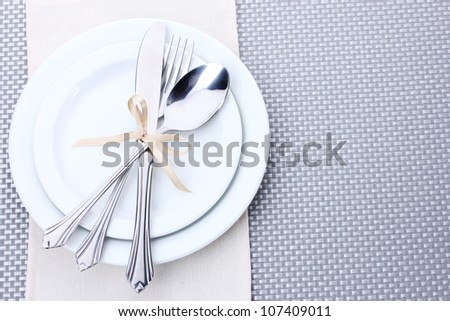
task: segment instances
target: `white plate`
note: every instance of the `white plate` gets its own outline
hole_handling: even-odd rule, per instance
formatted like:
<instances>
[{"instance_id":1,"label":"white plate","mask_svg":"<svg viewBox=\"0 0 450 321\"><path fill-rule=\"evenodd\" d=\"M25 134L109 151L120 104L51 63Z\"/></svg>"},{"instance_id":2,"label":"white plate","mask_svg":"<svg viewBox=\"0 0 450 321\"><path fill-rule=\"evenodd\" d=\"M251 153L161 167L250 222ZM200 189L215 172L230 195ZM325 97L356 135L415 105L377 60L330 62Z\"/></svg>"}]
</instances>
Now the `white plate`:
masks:
<instances>
[{"instance_id":1,"label":"white plate","mask_svg":"<svg viewBox=\"0 0 450 321\"><path fill-rule=\"evenodd\" d=\"M197 50L205 60L220 62L227 68L231 76L231 89L239 106L242 122L244 143L260 143L252 152L261 160L251 167L239 166L229 187L218 203L199 219L187 227L174 233L152 240L153 259L155 264L171 261L190 254L211 243L229 229L239 218L252 200L258 189L265 171L266 163L266 154L261 142L268 138L269 132L268 118L264 102L257 85L249 72L239 59L217 40L193 28L178 23L168 22L170 32L180 34L196 41ZM40 66L23 91L16 108L10 130L10 142L9 149L11 170L15 185L23 203L32 217L43 230L63 216L47 196L40 183L34 167L32 147L33 137L33 128L41 105L47 91L59 76L61 72L86 55L96 50L125 41L139 41L154 20L146 19L122 21L98 27L76 37L58 49ZM102 262L119 265L126 265L132 241L107 238ZM74 252L88 233L85 229L79 227L65 246ZM250 157L243 155L241 160L248 161Z\"/></svg>"},{"instance_id":2,"label":"white plate","mask_svg":"<svg viewBox=\"0 0 450 321\"><path fill-rule=\"evenodd\" d=\"M72 147L73 143L82 138L89 137L102 137L136 130L136 123L128 111L127 101L134 93L134 84L136 60L140 46L140 41L132 42L128 41L105 47L91 53L76 62L61 75L47 92L37 119L34 132L34 158L37 173L42 185L48 196L65 215L75 208L117 170L117 165L113 167L102 166L102 162L110 162L115 159L104 153L102 147ZM187 155L181 158L185 166L178 166L171 161L172 167L191 193L182 192L175 188L161 168L155 168L153 179L151 217L151 236L157 237L172 233L192 223L209 210L219 199L227 188L233 177L240 158L239 148L230 149L230 156L225 152L232 143L240 147L242 140L242 130L239 110L231 93L222 108L209 122L192 132L182 132L182 136L194 135L195 142L200 144L192 150L197 165L188 161ZM137 177L134 169L128 179L118 203L107 235L111 237L131 240L133 236L135 213ZM219 162L217 167L207 166L202 159L204 147L211 143L220 143L224 151L223 157L211 158L208 162ZM80 224L90 230L95 223L108 198L104 196ZM123 161L126 143L117 149L112 149ZM192 67L205 63L199 58L194 56Z\"/></svg>"}]
</instances>

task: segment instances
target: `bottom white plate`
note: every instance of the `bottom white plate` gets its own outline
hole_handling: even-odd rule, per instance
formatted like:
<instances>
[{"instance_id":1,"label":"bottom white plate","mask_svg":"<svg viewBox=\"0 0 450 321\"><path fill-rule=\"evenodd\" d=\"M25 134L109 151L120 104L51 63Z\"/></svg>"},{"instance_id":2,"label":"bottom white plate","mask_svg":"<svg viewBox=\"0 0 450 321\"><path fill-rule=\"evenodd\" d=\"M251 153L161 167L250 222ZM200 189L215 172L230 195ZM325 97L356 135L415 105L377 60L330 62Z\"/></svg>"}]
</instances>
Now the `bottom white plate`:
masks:
<instances>
[{"instance_id":1,"label":"bottom white plate","mask_svg":"<svg viewBox=\"0 0 450 321\"><path fill-rule=\"evenodd\" d=\"M250 73L238 58L217 40L193 28L177 23L166 21L169 33L177 34L195 40L198 51L204 53L203 59L221 63L227 68L231 76L231 88L240 109L243 129L243 140L248 152L242 155L241 160L246 166L239 166L227 191L218 203L204 216L189 226L172 234L152 240L153 259L155 264L171 261L190 254L209 244L225 232L237 221L253 198L259 186L265 171L266 163L266 155L263 143L268 140L269 130L268 119L264 102L257 85ZM51 202L41 186L34 167L32 148L32 131L38 112L46 91L57 78L60 72L88 53L100 48L119 42L139 40L154 20L146 19L138 19L117 22L98 27L76 37L57 50L44 62L24 89L15 111L10 131L10 165L16 188L27 210L40 227L44 229L62 217L62 213ZM102 262L126 266L128 257L131 241L107 238ZM82 228L78 228L65 246L74 252L88 233ZM43 212L47 215L34 215Z\"/></svg>"}]
</instances>

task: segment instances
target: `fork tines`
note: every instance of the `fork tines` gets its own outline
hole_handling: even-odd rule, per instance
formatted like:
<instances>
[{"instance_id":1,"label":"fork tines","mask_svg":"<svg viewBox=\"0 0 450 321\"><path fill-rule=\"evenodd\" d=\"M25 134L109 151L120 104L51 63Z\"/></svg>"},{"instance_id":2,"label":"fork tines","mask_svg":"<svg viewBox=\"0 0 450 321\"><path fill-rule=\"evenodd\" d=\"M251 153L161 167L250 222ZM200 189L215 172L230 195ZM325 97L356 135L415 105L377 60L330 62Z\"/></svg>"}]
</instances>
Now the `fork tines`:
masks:
<instances>
[{"instance_id":1,"label":"fork tines","mask_svg":"<svg viewBox=\"0 0 450 321\"><path fill-rule=\"evenodd\" d=\"M194 47L194 42L190 42L188 47L188 39L182 39L182 37L175 37L175 34L171 39L171 40L164 54L164 58L165 66L163 73L164 85L163 90L164 94L172 89L178 79L188 72L193 53Z\"/></svg>"},{"instance_id":2,"label":"fork tines","mask_svg":"<svg viewBox=\"0 0 450 321\"><path fill-rule=\"evenodd\" d=\"M164 64L162 78L162 87L159 111L159 118L164 114L164 107L168 96L170 92L175 85L178 79L185 75L189 70L190 64L192 59L194 48L194 42L187 39L182 40L182 37L176 37L173 35L164 53Z\"/></svg>"}]
</instances>

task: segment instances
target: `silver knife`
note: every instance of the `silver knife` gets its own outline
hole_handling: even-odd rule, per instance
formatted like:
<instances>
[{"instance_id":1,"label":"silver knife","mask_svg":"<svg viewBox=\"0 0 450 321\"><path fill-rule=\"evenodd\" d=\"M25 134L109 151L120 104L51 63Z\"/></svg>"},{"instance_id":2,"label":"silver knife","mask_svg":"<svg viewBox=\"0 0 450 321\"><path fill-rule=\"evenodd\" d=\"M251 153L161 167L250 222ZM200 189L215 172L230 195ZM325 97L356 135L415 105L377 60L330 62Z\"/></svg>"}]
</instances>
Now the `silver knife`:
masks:
<instances>
[{"instance_id":1,"label":"silver knife","mask_svg":"<svg viewBox=\"0 0 450 321\"><path fill-rule=\"evenodd\" d=\"M136 215L133 239L126 273L127 279L136 292L140 292L151 282L154 273L151 254L150 237L150 213L151 179L153 168L152 155L148 152L143 153L143 162L138 169L138 192L136 208ZM140 48L137 65L136 74L135 92L144 98L148 107L147 132L154 132L157 128L162 77L165 37L165 24L160 22L155 22L150 28L145 35Z\"/></svg>"}]
</instances>

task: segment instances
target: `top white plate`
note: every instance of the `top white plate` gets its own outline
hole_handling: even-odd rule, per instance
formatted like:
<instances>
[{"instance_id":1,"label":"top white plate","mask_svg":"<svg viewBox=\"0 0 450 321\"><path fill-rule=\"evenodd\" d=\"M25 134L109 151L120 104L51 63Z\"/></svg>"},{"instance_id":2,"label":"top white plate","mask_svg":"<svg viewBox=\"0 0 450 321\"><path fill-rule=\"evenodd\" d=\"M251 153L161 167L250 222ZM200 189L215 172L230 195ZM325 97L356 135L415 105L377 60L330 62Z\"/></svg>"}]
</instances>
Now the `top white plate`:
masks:
<instances>
[{"instance_id":1,"label":"top white plate","mask_svg":"<svg viewBox=\"0 0 450 321\"><path fill-rule=\"evenodd\" d=\"M47 93L41 107L34 130L34 157L36 169L41 183L50 199L65 215L76 207L112 175L123 162L125 153L130 153L129 144L122 144L120 148L110 148L107 156L102 147L72 147L73 143L82 138L91 137L102 137L136 130L136 123L128 111L127 101L134 93L134 83L136 64L140 41L120 43L97 50L79 60L63 72ZM227 149L227 146L240 146L242 141L242 126L238 108L234 99L230 93L221 109L209 122L192 132L182 132L182 136L192 135L199 146L192 149L194 161L190 162L187 156L181 157L183 167L170 162L172 167L191 193L182 192L176 189L160 168L154 169L151 209L151 236L157 237L172 233L192 223L205 213L217 202L229 185L239 162L240 154L239 148ZM111 237L131 240L133 236L137 184L136 171L132 171L119 200L107 234ZM80 224L90 230L95 223L108 198L104 196ZM202 159L204 148L212 144L216 146L220 145L224 152L222 157L212 157L206 162ZM101 165L105 162L112 162L111 151L123 161L113 167ZM194 67L204 62L195 56L191 65Z\"/></svg>"},{"instance_id":2,"label":"top white plate","mask_svg":"<svg viewBox=\"0 0 450 321\"><path fill-rule=\"evenodd\" d=\"M218 41L204 33L182 24L167 21L169 32L188 37L196 42L196 50L205 60L220 62L227 68L231 76L231 88L240 110L243 132L243 144L258 143L257 147L251 149L254 157L242 154L241 161L247 162L256 157L259 159L251 167L239 166L231 183L222 198L203 216L187 227L174 233L154 239L152 243L152 256L155 264L171 261L193 253L214 241L226 231L237 221L253 198L259 187L265 171L266 163L265 148L260 144L268 139L269 131L268 119L264 102L257 85L249 72L237 57ZM121 21L97 27L74 38L55 51L37 70L24 89L16 107L10 129L9 146L10 166L17 192L34 221L35 221L43 230L64 216L47 196L41 185L34 167L32 147L33 137L33 128L47 90L51 87L61 73L77 61L90 53L105 47L128 41L140 41L145 32L154 21L149 19L139 19ZM107 238L102 261L109 264L126 265L132 241ZM66 244L66 248L75 251L88 232L80 226Z\"/></svg>"}]
</instances>

